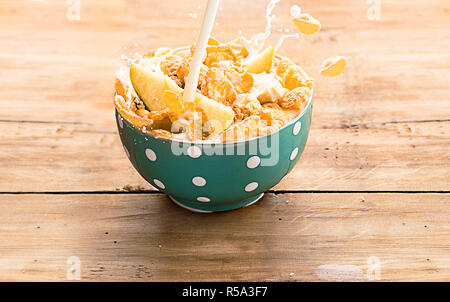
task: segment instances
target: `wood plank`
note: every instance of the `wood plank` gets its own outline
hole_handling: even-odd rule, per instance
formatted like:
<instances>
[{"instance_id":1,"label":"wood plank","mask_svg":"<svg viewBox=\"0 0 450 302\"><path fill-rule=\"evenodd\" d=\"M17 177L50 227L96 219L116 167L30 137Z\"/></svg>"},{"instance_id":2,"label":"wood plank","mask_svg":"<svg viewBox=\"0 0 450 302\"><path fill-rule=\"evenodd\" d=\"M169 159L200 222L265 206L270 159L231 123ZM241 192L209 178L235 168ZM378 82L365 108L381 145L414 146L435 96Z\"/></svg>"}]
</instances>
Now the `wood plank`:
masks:
<instances>
[{"instance_id":1,"label":"wood plank","mask_svg":"<svg viewBox=\"0 0 450 302\"><path fill-rule=\"evenodd\" d=\"M330 6L330 2L304 1L303 6L323 22L323 32L302 42L288 40L281 51L301 64L317 81L317 86L311 137L301 163L276 189L281 190L426 190L449 191L449 164L450 102L448 97L450 57L447 50L450 42L448 1L427 1L426 8L422 1L409 2L407 6L400 0L383 4L383 18L377 22L367 20L365 14L367 8L363 2L341 1ZM151 189L132 169L125 159L115 132L112 101L112 80L122 52L128 53L162 45L176 46L190 43L196 39L193 30L200 20L190 18L186 12L196 11L197 4L182 0L173 19L171 4L163 2L152 5L115 1L82 2L82 20L70 23L65 17L67 6L60 1L31 2L27 1L2 1L0 25L0 85L8 88L0 90L0 134L2 140L0 156L0 191L108 191L126 188ZM240 28L248 35L263 29L265 1L237 5L234 1L228 1L218 20L217 37L230 40ZM349 66L343 76L331 79L319 77L318 69L322 59L337 54L347 55ZM280 20L287 20L291 1L282 1L276 11ZM420 24L415 18L405 18L420 9L423 13ZM241 5L248 5L261 15L250 14ZM162 16L171 16L170 24Z\"/></svg>"},{"instance_id":2,"label":"wood plank","mask_svg":"<svg viewBox=\"0 0 450 302\"><path fill-rule=\"evenodd\" d=\"M423 123L366 124L348 128L331 128L313 129L304 153L299 163L289 175L273 189L278 190L342 190L373 191L394 190L449 191L450 167L450 122ZM48 123L20 123L0 122L0 150L0 192L96 191L145 190L154 190L138 174L131 165L125 155L116 131L105 129L98 129L92 125Z\"/></svg>"},{"instance_id":3,"label":"wood plank","mask_svg":"<svg viewBox=\"0 0 450 302\"><path fill-rule=\"evenodd\" d=\"M81 2L81 20L71 22L66 17L67 3L59 0L34 1L17 0L0 2L0 201L0 281L66 281L68 256L80 258L82 280L173 281L250 281L369 280L379 260L380 278L384 281L450 281L450 168L450 102L448 93L450 62L450 2L446 0L383 1L381 20L372 22L366 18L367 4L363 1L304 0L300 6L322 22L323 28L319 35L286 41L280 52L301 65L316 81L313 125L307 148L296 168L256 205L241 210L207 215L191 213L172 204L166 196L156 192L133 169L125 156L116 133L112 102L113 78L123 52L128 55L161 46L179 46L191 44L195 39L200 20L189 17L190 12L200 13L205 1L134 1L102 0ZM235 38L239 29L247 36L263 30L266 1L223 0L214 35L223 41ZM337 55L347 55L348 67L342 76L330 79L319 76L318 71L323 59ZM275 10L274 33L267 44L276 44L279 26L289 24L289 7L297 0L282 0Z\"/></svg>"},{"instance_id":4,"label":"wood plank","mask_svg":"<svg viewBox=\"0 0 450 302\"><path fill-rule=\"evenodd\" d=\"M83 4L81 21L71 22L65 18L67 5L59 0L30 3L30 1L2 1L0 38L3 42L0 46L0 86L9 88L0 90L0 119L86 122L103 127L114 127L111 118L113 76L120 62L120 53L132 54L136 51L162 46L181 46L195 42L195 30L201 20L189 18L188 13L198 11L195 1L179 1L175 7L172 2L161 2L87 1ZM448 96L450 57L448 50L450 39L449 2L443 0L425 1L409 1L407 5L401 0L384 2L381 21L371 21L366 18L367 5L363 2L347 0L337 3L326 1L303 1L302 6L323 22L323 30L318 36L306 37L301 41L288 40L280 52L300 63L317 82L316 88L315 120L318 127L330 124L356 124L368 122L378 122L449 119L450 107ZM248 36L262 30L265 22L263 17L266 1L246 2L230 0L220 13L216 35L223 40L233 39L240 28ZM349 65L344 75L334 80L318 76L319 66L324 59L336 55L346 55L349 59ZM289 7L296 1L282 1L276 9L277 19L273 26L288 25ZM269 43L275 44L280 34L276 30ZM412 17L419 12L420 18Z\"/></svg>"},{"instance_id":5,"label":"wood plank","mask_svg":"<svg viewBox=\"0 0 450 302\"><path fill-rule=\"evenodd\" d=\"M449 191L449 164L450 102L448 97L450 57L447 51L450 41L448 1L407 2L393 1L383 4L382 19L376 22L367 20L364 2L341 1L330 6L330 1L305 1L301 4L324 24L320 36L306 37L304 43L288 39L281 52L301 64L317 80L317 86L311 137L301 163L276 189L281 190L424 190ZM65 17L67 6L60 1L31 2L27 1L2 1L0 26L0 85L8 88L0 90L0 118L1 122L0 191L108 191L126 188L151 189L132 169L125 160L115 132L112 101L112 80L122 52L129 53L163 45L176 46L193 42L199 21L188 17L188 12L196 11L197 3L182 0L173 16L172 4L164 2L150 4L103 0L82 3L82 20L70 23ZM234 37L238 29L245 29L244 34L250 35L264 28L265 1L247 2L227 1L218 19L217 36L225 41ZM317 72L322 59L339 54L347 55L350 64L343 76L331 79L320 77ZM279 17L274 24L276 29L287 18L291 1L282 1L275 11ZM406 18L419 10L423 13L421 18ZM242 6L247 5L252 8L251 16Z\"/></svg>"},{"instance_id":6,"label":"wood plank","mask_svg":"<svg viewBox=\"0 0 450 302\"><path fill-rule=\"evenodd\" d=\"M171 203L166 196L158 194L123 194L25 195L0 195L0 255L0 280L66 280L67 258L74 255L81 260L81 280L213 281L312 280L367 280L368 260L380 262L380 280L387 281L438 281L450 281L450 230L448 222L450 218L450 194L386 194L382 193L360 194L268 194L257 204L240 210L214 214L198 214L189 212Z\"/></svg>"}]
</instances>

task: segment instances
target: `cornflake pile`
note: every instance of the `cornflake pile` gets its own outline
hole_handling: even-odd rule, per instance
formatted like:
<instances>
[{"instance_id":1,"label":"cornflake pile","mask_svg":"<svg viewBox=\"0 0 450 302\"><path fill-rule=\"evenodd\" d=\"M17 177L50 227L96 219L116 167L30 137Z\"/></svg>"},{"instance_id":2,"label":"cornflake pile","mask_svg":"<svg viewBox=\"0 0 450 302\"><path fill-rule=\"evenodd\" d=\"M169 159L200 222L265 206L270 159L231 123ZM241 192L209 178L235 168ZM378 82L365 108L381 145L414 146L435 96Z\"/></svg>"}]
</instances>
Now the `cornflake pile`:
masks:
<instances>
[{"instance_id":1,"label":"cornflake pile","mask_svg":"<svg viewBox=\"0 0 450 302\"><path fill-rule=\"evenodd\" d=\"M238 141L274 133L301 113L307 105L312 93L313 81L296 65L291 60L274 54L273 48L269 47L258 53L251 53L245 39L239 38L228 43L222 44L212 37L208 43L197 86L197 95L194 102L183 103L182 94L189 71L194 48L177 49L161 48L129 60L128 64L122 67L118 74L115 86L116 90L115 105L121 116L144 131L158 137L191 141L206 140L216 142Z\"/></svg>"}]
</instances>

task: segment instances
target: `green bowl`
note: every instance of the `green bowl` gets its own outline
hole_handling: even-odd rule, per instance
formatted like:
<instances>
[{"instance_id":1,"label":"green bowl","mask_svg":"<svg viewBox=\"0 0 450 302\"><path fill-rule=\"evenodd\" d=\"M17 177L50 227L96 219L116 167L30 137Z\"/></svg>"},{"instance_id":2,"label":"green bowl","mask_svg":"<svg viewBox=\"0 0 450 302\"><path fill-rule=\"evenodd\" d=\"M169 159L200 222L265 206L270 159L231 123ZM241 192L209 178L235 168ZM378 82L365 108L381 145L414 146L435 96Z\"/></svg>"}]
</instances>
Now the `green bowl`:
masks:
<instances>
[{"instance_id":1,"label":"green bowl","mask_svg":"<svg viewBox=\"0 0 450 302\"><path fill-rule=\"evenodd\" d=\"M192 211L208 213L235 209L253 204L263 196L264 192L279 183L292 169L298 161L306 143L311 123L313 94L305 109L300 115L276 132L270 135L250 139L246 141L225 143L186 142L169 140L164 138L157 138L143 132L121 116L116 109L116 118L119 134L127 156L135 168L146 181L169 196L176 204Z\"/></svg>"}]
</instances>

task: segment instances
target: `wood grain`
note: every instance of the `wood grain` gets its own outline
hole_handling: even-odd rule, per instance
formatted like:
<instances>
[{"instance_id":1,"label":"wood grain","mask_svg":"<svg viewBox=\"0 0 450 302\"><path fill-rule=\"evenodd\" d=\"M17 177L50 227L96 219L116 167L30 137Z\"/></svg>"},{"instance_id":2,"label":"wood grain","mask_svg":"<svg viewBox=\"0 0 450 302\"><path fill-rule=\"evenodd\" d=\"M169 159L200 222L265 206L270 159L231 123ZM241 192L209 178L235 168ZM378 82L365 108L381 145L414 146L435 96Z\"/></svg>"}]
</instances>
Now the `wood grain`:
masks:
<instances>
[{"instance_id":1,"label":"wood grain","mask_svg":"<svg viewBox=\"0 0 450 302\"><path fill-rule=\"evenodd\" d=\"M449 191L450 163L450 133L442 122L415 122L417 123L365 124L352 127L325 127L312 129L306 149L295 169L274 189L286 191L321 190L380 191L402 190L407 191ZM115 129L99 129L87 124L36 123L0 122L0 132L3 138L0 144L3 153L0 157L3 163L0 167L0 192L47 192L140 190L138 191L153 190L132 167L125 154ZM29 167L33 167L32 174Z\"/></svg>"},{"instance_id":2,"label":"wood grain","mask_svg":"<svg viewBox=\"0 0 450 302\"><path fill-rule=\"evenodd\" d=\"M34 195L2 195L0 206L0 229L2 258L0 280L65 280L68 267L66 261L69 256L77 256L81 261L81 280L217 281L264 280L321 280L318 270L325 265L350 265L360 269L364 274L345 275L345 271L329 270L327 278L366 278L368 257L376 257L380 260L381 278L386 281L411 280L450 280L449 194L311 194L268 194L257 204L240 210L214 214L195 214L178 207L166 197L159 194L128 194Z\"/></svg>"},{"instance_id":3,"label":"wood grain","mask_svg":"<svg viewBox=\"0 0 450 302\"><path fill-rule=\"evenodd\" d=\"M381 281L421 280L450 281L450 231L449 227L450 199L450 2L445 0L382 1L381 20L368 20L366 1L354 0L330 1L301 1L302 9L322 22L321 34L286 41L280 52L301 65L316 81L312 128L306 149L297 167L259 203L241 210L211 215L192 214L174 205L137 175L124 155L115 126L112 101L114 75L120 63L121 54L129 55L161 46L179 47L195 42L200 19L189 17L189 13L201 13L205 1L81 0L81 20L71 21L66 18L68 5L63 1L0 0L0 150L0 280L66 280L67 258L72 255L81 258L82 280L216 281L259 280L367 280L368 260L381 260ZM239 29L248 37L263 30L266 0L243 1L226 0L219 14L213 34L223 42L235 38ZM348 59L347 71L335 78L320 77L319 69L323 59L344 54ZM277 44L281 24L293 30L289 20L289 8L298 1L282 0L275 10L274 32L267 44Z\"/></svg>"},{"instance_id":4,"label":"wood grain","mask_svg":"<svg viewBox=\"0 0 450 302\"><path fill-rule=\"evenodd\" d=\"M448 25L447 11L437 5L449 6L445 1L428 1L427 14L422 13L420 29L415 17L394 22L396 17L408 11L413 17L421 3L417 1L406 7L398 1L389 5L379 22L366 20L366 6L345 0L339 6L323 1L323 5L303 4L323 22L323 32L302 42L287 40L282 52L301 64L317 80L312 133L304 156L292 175L276 188L280 190L424 190L449 191L449 168L450 103L448 96L450 59L448 52L450 33L445 26L438 27L438 20ZM192 30L199 21L181 13L197 9L193 4L181 2L176 21L167 24L161 16L167 16L172 4L145 5L140 2L109 1L83 2L81 21L71 22L65 19L65 6L59 2L27 3L25 11L17 9L19 1L2 1L6 14L0 36L5 43L0 44L0 86L9 88L0 90L0 121L17 122L0 125L3 150L0 160L1 178L0 191L107 191L128 188L150 188L131 169L118 143L112 111L112 87L113 75L120 61L120 54L162 45L179 46L196 40ZM227 2L223 18L234 18L226 23L245 28L244 34L251 34L264 26L264 21L248 15ZM347 55L350 64L343 76L331 79L320 77L318 71L321 60L337 54ZM289 1L283 1L275 12L288 21ZM236 31L218 26L216 35L230 40ZM266 1L257 1L247 5L263 13ZM108 16L93 18L101 10L106 10ZM37 166L32 173L25 171L31 165ZM55 17L51 20L43 18L53 13ZM175 34L171 31L175 28L181 32Z\"/></svg>"}]
</instances>

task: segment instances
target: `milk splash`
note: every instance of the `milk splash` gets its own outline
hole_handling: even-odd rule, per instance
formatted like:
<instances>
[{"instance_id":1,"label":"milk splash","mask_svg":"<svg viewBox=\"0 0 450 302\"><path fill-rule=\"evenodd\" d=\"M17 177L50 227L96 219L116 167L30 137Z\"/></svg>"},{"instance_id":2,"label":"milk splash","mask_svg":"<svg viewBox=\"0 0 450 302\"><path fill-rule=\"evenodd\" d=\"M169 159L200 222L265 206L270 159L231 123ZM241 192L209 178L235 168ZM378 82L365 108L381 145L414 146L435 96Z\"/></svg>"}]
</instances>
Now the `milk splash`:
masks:
<instances>
[{"instance_id":1,"label":"milk splash","mask_svg":"<svg viewBox=\"0 0 450 302\"><path fill-rule=\"evenodd\" d=\"M271 34L272 22L275 17L272 13L275 7L281 0L270 0L270 1L266 8L266 16L265 14L266 23L265 32L253 35L249 40L243 39L250 54L256 54L262 50L266 41ZM275 46L273 51L277 52L282 45L285 40L289 38L299 38L299 34L298 33L294 34L285 34L281 36L278 42ZM293 5L290 9L290 14L292 18L298 17L301 13L301 8L297 5ZM287 33L290 31L286 28L285 31Z\"/></svg>"},{"instance_id":2,"label":"milk splash","mask_svg":"<svg viewBox=\"0 0 450 302\"><path fill-rule=\"evenodd\" d=\"M295 18L300 16L301 12L301 8L297 5L293 5L290 9L290 11L291 17Z\"/></svg>"},{"instance_id":3,"label":"milk splash","mask_svg":"<svg viewBox=\"0 0 450 302\"><path fill-rule=\"evenodd\" d=\"M299 38L299 34L295 33L297 34L286 34L281 36L278 42L274 48L274 52L276 53L282 45L284 41L288 38Z\"/></svg>"},{"instance_id":4,"label":"milk splash","mask_svg":"<svg viewBox=\"0 0 450 302\"><path fill-rule=\"evenodd\" d=\"M266 13L265 17L267 22L266 25L264 33L260 33L255 35L250 38L249 44L250 48L249 50L250 52L254 52L256 53L261 51L264 46L265 42L270 35L271 33L272 22L275 17L272 13L273 9L275 8L276 4L280 2L280 0L271 0L268 5L266 9Z\"/></svg>"}]
</instances>

